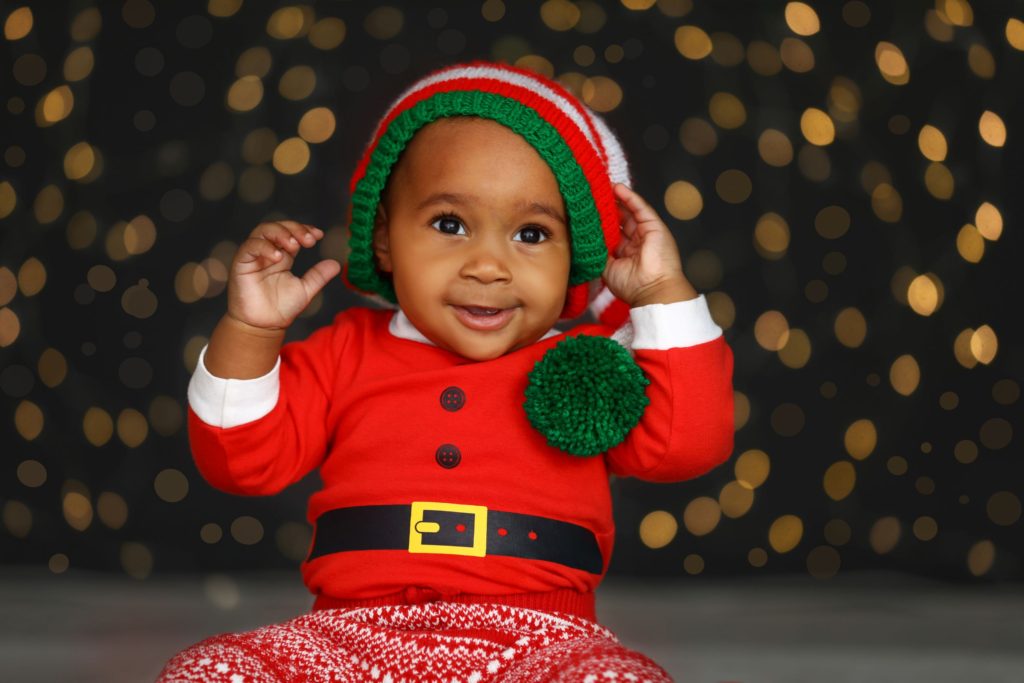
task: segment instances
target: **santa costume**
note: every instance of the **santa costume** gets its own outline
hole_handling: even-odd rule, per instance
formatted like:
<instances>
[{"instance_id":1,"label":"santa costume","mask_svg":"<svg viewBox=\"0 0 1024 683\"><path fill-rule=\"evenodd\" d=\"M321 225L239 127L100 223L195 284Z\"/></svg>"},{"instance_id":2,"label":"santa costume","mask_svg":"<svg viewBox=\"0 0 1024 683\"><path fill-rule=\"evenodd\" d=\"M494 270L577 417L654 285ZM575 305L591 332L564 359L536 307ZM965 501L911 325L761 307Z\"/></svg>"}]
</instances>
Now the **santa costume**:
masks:
<instances>
[{"instance_id":1,"label":"santa costume","mask_svg":"<svg viewBox=\"0 0 1024 683\"><path fill-rule=\"evenodd\" d=\"M622 149L607 125L560 85L537 74L500 64L476 62L434 71L400 94L379 124L352 179L351 252L343 273L345 283L386 306L345 310L304 340L285 344L271 373L252 380L221 379L206 371L203 351L189 387L188 428L196 467L219 490L238 495L274 495L318 468L324 486L310 498L307 517L315 533L301 573L315 600L310 614L244 633L214 635L174 656L159 681L582 681L669 681L669 675L651 659L626 647L596 619L594 592L607 570L615 541L609 475L670 483L701 475L727 460L733 449L732 353L702 294L693 300L630 308L599 283L601 274L621 235L612 184L631 182ZM596 320L562 332L554 328L533 344L488 361L474 361L437 346L415 328L399 307L390 281L374 265L371 240L377 205L392 168L414 133L433 120L471 115L498 121L530 142L556 175L568 214L572 243L569 295L561 317L574 320L589 308Z\"/></svg>"}]
</instances>

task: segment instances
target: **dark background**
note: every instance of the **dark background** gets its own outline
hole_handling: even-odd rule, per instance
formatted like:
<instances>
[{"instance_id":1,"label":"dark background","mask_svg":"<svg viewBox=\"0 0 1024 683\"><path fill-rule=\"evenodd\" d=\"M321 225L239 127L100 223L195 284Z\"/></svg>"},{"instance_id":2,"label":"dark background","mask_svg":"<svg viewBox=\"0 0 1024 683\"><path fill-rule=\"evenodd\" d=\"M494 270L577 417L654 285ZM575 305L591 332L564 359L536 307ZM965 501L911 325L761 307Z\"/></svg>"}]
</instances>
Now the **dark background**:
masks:
<instances>
[{"instance_id":1,"label":"dark background","mask_svg":"<svg viewBox=\"0 0 1024 683\"><path fill-rule=\"evenodd\" d=\"M70 567L124 572L141 580L160 573L296 567L309 545L304 501L319 485L315 474L274 498L234 498L209 487L192 465L183 421L187 383L199 350L225 308L223 274L237 244L263 219L289 217L327 229L322 254L342 259L349 174L384 108L414 79L441 65L480 57L511 62L557 77L600 109L627 149L636 189L657 208L676 235L688 276L707 297L735 355L736 449L731 461L700 479L671 485L613 480L618 538L612 573L691 577L792 572L823 578L861 569L887 569L963 581L1021 580L1020 386L1024 352L1009 313L1018 293L1023 41L1010 19L1024 20L1023 2L813 2L821 31L801 37L787 23L785 2L613 2L315 3L129 2L30 3L32 28L21 38L19 4L0 3L3 37L0 188L0 562L64 572ZM285 173L272 153L296 135L302 115L318 106L331 110L337 126L298 173ZM230 109L226 93L245 72L239 58L254 47L268 60L260 103L245 112ZM1003 224L975 264L961 255L956 239L985 201L998 208ZM954 185L947 199L928 189L919 133L926 124L940 129L949 147L941 163ZM302 338L347 305L366 304L338 281L290 329L289 339ZM922 273L942 283L941 305L928 316L907 305L908 284ZM874 56L880 40L898 45L910 68L909 83L885 81ZM816 147L802 134L801 116L810 106L828 112L837 128L834 141ZM667 192L679 180L697 187L704 207L693 219L674 218ZM711 54L690 60L675 47L677 27L699 26L715 44ZM783 132L792 146L793 161L772 166L759 151L758 138L769 128ZM771 211L789 225L785 248L766 251L754 228ZM731 93L744 105L745 118L737 128L715 123L714 94ZM296 66L310 66L316 85L296 100L281 94L279 83ZM978 119L986 109L999 115L1007 131L1005 146L991 146L979 136ZM921 372L908 395L896 391L889 371L906 354ZM66 117L51 124L43 106L65 84L74 98ZM310 41L332 16L345 22L343 41L325 49ZM899 219L871 201L882 178L900 195ZM844 438L867 424L878 436L870 452L847 449ZM301 16L292 37L274 37L284 20L273 12L289 6ZM830 229L818 212L837 205L849 215L849 229ZM836 83L857 102L844 113L829 96ZM84 141L95 153L91 164L68 152ZM812 69L777 55L813 52ZM786 363L803 339L811 352L806 362ZM713 131L717 144L699 150L696 130ZM867 324L863 341L854 340L857 315ZM305 253L295 268L303 272L319 255Z\"/></svg>"}]
</instances>

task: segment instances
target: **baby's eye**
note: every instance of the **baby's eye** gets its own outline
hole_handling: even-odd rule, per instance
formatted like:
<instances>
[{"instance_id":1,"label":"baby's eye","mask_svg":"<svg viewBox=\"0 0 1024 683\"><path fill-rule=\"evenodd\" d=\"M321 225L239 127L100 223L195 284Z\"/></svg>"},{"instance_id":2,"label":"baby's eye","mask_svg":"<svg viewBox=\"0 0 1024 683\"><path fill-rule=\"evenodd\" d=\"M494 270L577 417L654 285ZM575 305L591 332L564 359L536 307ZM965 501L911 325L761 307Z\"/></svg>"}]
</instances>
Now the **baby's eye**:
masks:
<instances>
[{"instance_id":1,"label":"baby's eye","mask_svg":"<svg viewBox=\"0 0 1024 683\"><path fill-rule=\"evenodd\" d=\"M534 244L542 242L549 238L547 231L542 228L535 226L523 227L517 234L522 238L518 241Z\"/></svg>"},{"instance_id":2,"label":"baby's eye","mask_svg":"<svg viewBox=\"0 0 1024 683\"><path fill-rule=\"evenodd\" d=\"M434 220L430 225L445 234L458 235L466 234L465 229L461 221L456 218L448 216L442 216Z\"/></svg>"}]
</instances>

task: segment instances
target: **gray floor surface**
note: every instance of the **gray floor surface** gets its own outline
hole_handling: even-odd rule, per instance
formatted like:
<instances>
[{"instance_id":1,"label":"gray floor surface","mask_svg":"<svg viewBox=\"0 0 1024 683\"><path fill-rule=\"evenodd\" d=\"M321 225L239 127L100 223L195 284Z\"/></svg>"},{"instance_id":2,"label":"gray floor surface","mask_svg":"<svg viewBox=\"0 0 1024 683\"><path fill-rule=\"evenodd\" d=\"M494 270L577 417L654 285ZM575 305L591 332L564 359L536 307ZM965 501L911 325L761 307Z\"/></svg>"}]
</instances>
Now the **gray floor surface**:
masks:
<instances>
[{"instance_id":1,"label":"gray floor surface","mask_svg":"<svg viewBox=\"0 0 1024 683\"><path fill-rule=\"evenodd\" d=\"M916 682L975 683L1024 681L1024 587L1019 585L959 586L899 575L870 573L836 577L827 581L798 577L660 581L608 578L598 590L598 618L628 646L652 657L682 683ZM5 683L153 681L166 659L205 636L228 631L241 631L286 620L307 611L313 602L296 572L212 577L154 577L144 581L74 570L58 576L23 568L0 568L0 680Z\"/></svg>"}]
</instances>

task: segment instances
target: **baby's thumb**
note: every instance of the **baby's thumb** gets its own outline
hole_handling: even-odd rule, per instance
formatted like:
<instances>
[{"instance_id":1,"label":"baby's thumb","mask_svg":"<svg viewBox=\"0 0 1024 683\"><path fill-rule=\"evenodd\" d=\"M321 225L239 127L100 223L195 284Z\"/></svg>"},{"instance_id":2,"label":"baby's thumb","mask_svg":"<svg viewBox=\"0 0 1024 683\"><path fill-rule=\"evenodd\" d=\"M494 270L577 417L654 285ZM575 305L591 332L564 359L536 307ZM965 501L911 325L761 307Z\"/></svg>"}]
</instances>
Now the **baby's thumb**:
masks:
<instances>
[{"instance_id":1,"label":"baby's thumb","mask_svg":"<svg viewBox=\"0 0 1024 683\"><path fill-rule=\"evenodd\" d=\"M309 299L313 298L325 285L339 274L341 270L341 264L337 261L333 259L326 259L311 267L301 279Z\"/></svg>"}]
</instances>

